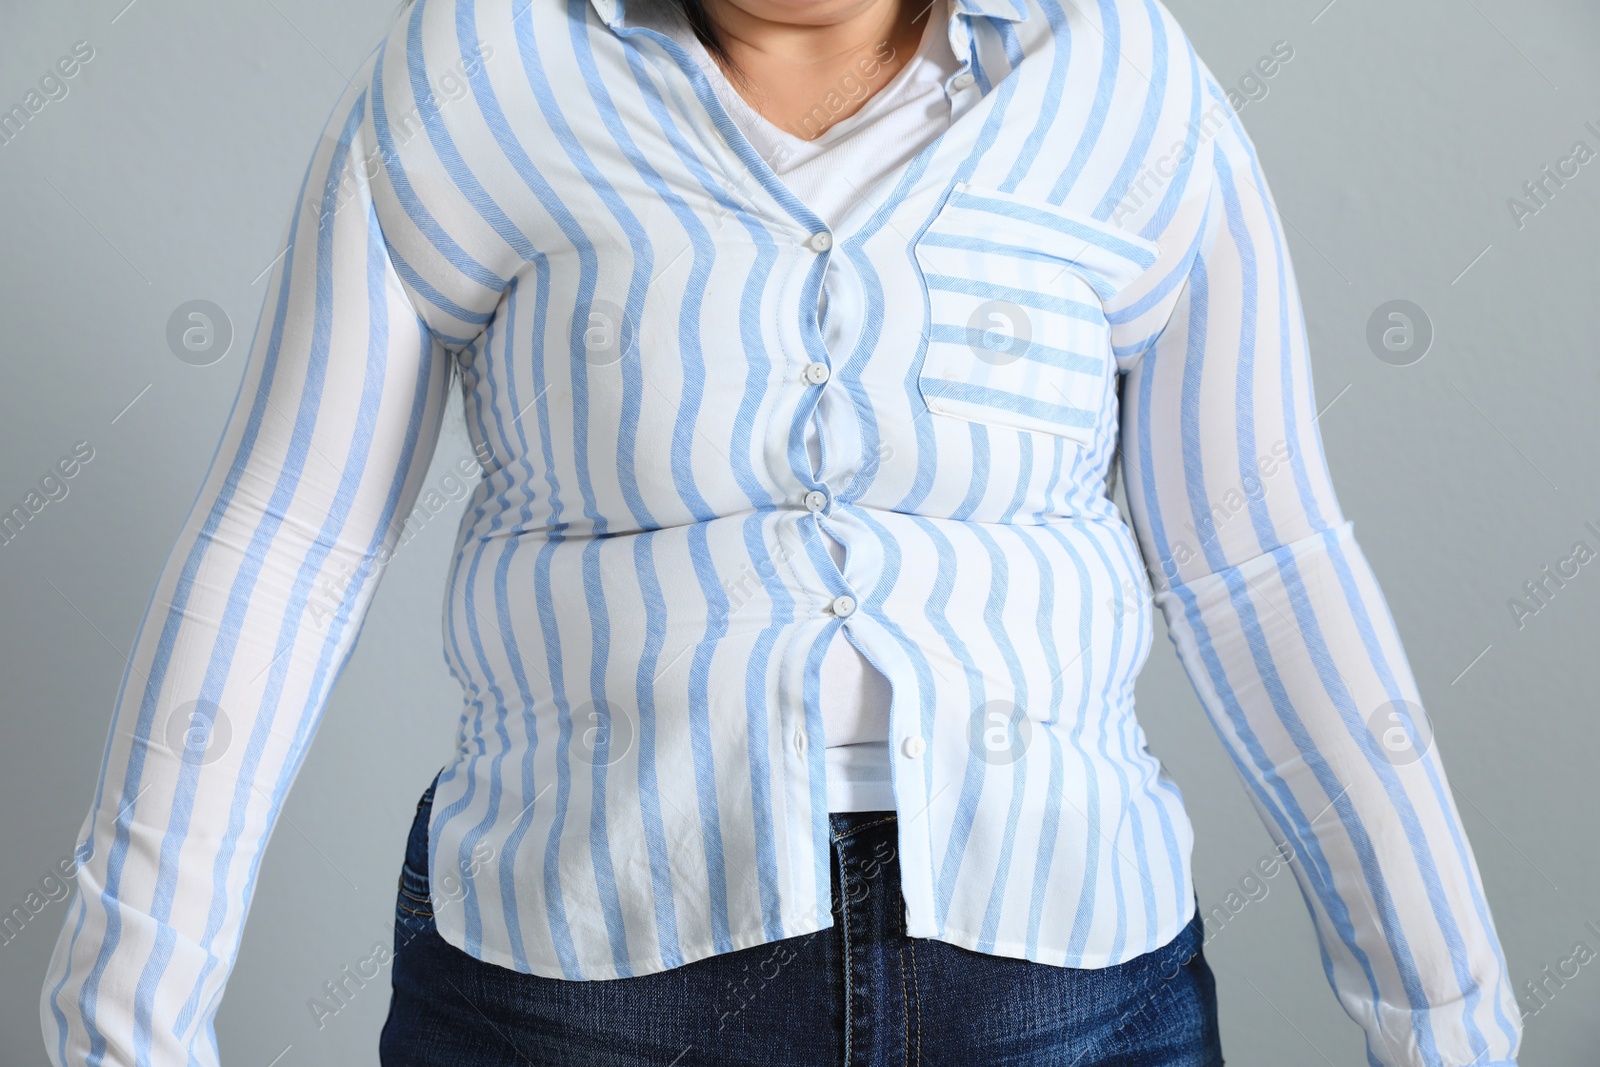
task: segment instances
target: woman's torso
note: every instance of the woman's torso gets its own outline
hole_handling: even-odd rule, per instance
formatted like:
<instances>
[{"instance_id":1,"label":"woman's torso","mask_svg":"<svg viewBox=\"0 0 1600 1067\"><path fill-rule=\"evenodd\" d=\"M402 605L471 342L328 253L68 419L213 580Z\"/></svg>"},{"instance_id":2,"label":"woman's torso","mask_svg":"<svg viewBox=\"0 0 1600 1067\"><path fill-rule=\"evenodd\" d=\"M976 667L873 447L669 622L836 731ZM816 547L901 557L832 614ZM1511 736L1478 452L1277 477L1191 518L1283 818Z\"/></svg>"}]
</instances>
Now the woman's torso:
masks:
<instances>
[{"instance_id":1,"label":"woman's torso","mask_svg":"<svg viewBox=\"0 0 1600 1067\"><path fill-rule=\"evenodd\" d=\"M996 0L951 21L950 42L972 83L952 81L949 129L825 223L761 162L690 57L594 3L418 7L403 56L385 56L373 105L380 146L421 86L464 68L470 107L439 99L394 153L377 203L392 257L437 336L462 348L469 427L487 471L463 519L446 608L446 657L467 694L455 758L440 782L432 830L439 865L489 849L499 859L438 913L445 938L511 967L590 978L659 968L730 942L813 928L826 912L826 738L816 709L825 653L841 635L888 680L892 793L914 827L904 850L910 930L1063 962L1123 959L1171 938L1192 906L1182 806L1133 719L1132 686L1152 639L1149 588L1137 547L1105 488L1116 440L1116 362L1159 326L1179 253L1136 232L1178 203L1186 169L1121 223L1109 221L1156 144L1181 139L1192 108L1120 64L1173 26L1126 28L1116 50L1051 6L1024 10ZM1152 887L1132 914L1081 911L1126 877ZM991 902L997 878L1030 888L1032 903L997 916ZM815 314L827 277L827 334ZM1135 288L1155 295L1119 314Z\"/></svg>"}]
</instances>

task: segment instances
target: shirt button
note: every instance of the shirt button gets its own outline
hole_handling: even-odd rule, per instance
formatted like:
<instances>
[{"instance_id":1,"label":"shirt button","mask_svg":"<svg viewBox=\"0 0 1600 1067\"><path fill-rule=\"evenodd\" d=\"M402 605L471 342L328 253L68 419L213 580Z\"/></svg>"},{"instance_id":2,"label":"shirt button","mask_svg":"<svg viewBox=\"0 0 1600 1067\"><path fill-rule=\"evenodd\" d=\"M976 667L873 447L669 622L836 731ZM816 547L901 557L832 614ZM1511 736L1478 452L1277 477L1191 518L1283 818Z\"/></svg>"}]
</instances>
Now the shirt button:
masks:
<instances>
[{"instance_id":1,"label":"shirt button","mask_svg":"<svg viewBox=\"0 0 1600 1067\"><path fill-rule=\"evenodd\" d=\"M901 748L905 756L914 759L920 757L925 751L925 742L921 736L909 736L903 742Z\"/></svg>"},{"instance_id":2,"label":"shirt button","mask_svg":"<svg viewBox=\"0 0 1600 1067\"><path fill-rule=\"evenodd\" d=\"M830 605L832 613L840 617L846 617L852 614L856 608L856 602L854 598L848 595L841 595L834 598Z\"/></svg>"},{"instance_id":3,"label":"shirt button","mask_svg":"<svg viewBox=\"0 0 1600 1067\"><path fill-rule=\"evenodd\" d=\"M807 493L803 499L806 507L813 513L821 512L828 504L828 494L819 490L814 490Z\"/></svg>"},{"instance_id":4,"label":"shirt button","mask_svg":"<svg viewBox=\"0 0 1600 1067\"><path fill-rule=\"evenodd\" d=\"M952 78L952 84L955 89L960 90L964 90L969 88L975 84L975 76L969 72L964 72Z\"/></svg>"},{"instance_id":5,"label":"shirt button","mask_svg":"<svg viewBox=\"0 0 1600 1067\"><path fill-rule=\"evenodd\" d=\"M804 373L805 380L811 384L818 385L825 383L831 375L830 367L824 362L812 362L807 364Z\"/></svg>"},{"instance_id":6,"label":"shirt button","mask_svg":"<svg viewBox=\"0 0 1600 1067\"><path fill-rule=\"evenodd\" d=\"M825 252L831 248L832 242L831 232L824 230L813 233L806 242L809 248L819 253Z\"/></svg>"}]
</instances>

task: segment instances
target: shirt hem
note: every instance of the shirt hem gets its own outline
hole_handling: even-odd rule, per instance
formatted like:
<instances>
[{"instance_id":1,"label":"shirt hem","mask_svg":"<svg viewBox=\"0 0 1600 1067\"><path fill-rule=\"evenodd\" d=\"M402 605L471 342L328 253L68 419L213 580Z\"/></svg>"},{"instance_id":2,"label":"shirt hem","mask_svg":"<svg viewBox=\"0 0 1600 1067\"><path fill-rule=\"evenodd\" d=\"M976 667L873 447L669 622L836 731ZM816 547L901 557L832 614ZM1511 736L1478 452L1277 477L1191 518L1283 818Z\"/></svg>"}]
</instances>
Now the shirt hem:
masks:
<instances>
[{"instance_id":1,"label":"shirt hem","mask_svg":"<svg viewBox=\"0 0 1600 1067\"><path fill-rule=\"evenodd\" d=\"M1073 955L1062 954L1059 962L1054 958L1043 958L1039 955L1029 955L1025 944L1013 941L992 941L959 929L953 929L947 925L941 933L932 935L907 935L946 942L966 949L988 955L1023 960L1061 968L1096 970L1121 965L1170 946L1192 921L1198 910L1197 901L1191 896L1187 913L1174 928L1164 934L1156 945L1130 955L1105 952Z\"/></svg>"},{"instance_id":2,"label":"shirt hem","mask_svg":"<svg viewBox=\"0 0 1600 1067\"><path fill-rule=\"evenodd\" d=\"M604 981L666 972L691 963L743 949L773 944L832 928L834 924L831 910L826 922L816 923L804 912L783 918L783 927L787 932L778 938L768 938L760 928L730 936L730 949L722 950L707 942L681 948L681 963L667 966L657 956L646 960L628 960L630 971L626 975L612 968L580 978L571 978L557 966L553 969L523 968L508 954L487 946L480 946L477 953L466 949L435 919L435 927L441 938L453 947L480 961L519 973L570 981ZM1130 955L1105 953L1052 956L1029 955L1025 944L1013 941L988 941L967 931L947 927L941 932L929 935L907 934L922 940L935 940L987 955L1021 960L1066 969L1098 970L1126 963L1171 945L1192 920L1198 909L1191 896L1191 904L1187 915L1153 947ZM1499 1062L1478 1067L1503 1067Z\"/></svg>"},{"instance_id":3,"label":"shirt hem","mask_svg":"<svg viewBox=\"0 0 1600 1067\"><path fill-rule=\"evenodd\" d=\"M509 954L482 944L477 952L469 950L452 936L460 934L441 925L435 915L435 929L445 942L474 959L521 974L567 981L607 981L667 972L689 964L730 952L770 944L776 944L833 927L832 913L828 913L828 921L818 924L813 923L805 912L783 919L784 935L769 939L761 929L731 935L729 949L721 950L709 943L681 947L681 962L668 966L658 956L645 960L629 959L629 973L618 972L613 965L600 973L587 973L582 978L573 978L561 970L559 963L549 970L531 964L525 969Z\"/></svg>"}]
</instances>

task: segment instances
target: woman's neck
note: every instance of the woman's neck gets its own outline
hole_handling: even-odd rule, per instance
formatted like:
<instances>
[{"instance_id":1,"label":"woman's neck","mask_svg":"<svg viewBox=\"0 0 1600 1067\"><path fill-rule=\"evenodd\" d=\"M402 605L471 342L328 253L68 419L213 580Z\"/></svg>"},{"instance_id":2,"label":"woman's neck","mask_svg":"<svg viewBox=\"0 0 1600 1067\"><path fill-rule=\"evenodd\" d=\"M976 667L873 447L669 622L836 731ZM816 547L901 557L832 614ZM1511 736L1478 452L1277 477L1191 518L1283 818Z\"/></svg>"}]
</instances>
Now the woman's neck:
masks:
<instances>
[{"instance_id":1,"label":"woman's neck","mask_svg":"<svg viewBox=\"0 0 1600 1067\"><path fill-rule=\"evenodd\" d=\"M707 8L737 68L729 78L749 104L771 123L803 139L813 139L841 120L856 112L904 66L915 52L930 13L928 0L823 0L801 3L766 0L707 0Z\"/></svg>"}]
</instances>

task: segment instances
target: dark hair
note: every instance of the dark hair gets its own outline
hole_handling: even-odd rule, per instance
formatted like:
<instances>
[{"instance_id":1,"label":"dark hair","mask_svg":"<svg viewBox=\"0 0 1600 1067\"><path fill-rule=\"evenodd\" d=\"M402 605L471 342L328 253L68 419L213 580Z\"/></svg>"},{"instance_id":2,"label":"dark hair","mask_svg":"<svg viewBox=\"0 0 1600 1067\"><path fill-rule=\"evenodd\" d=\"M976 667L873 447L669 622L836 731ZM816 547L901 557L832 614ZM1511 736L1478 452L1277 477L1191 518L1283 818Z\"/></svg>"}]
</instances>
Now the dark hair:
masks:
<instances>
[{"instance_id":1,"label":"dark hair","mask_svg":"<svg viewBox=\"0 0 1600 1067\"><path fill-rule=\"evenodd\" d=\"M733 78L748 88L748 81L744 73L733 60L704 0L672 0L700 42Z\"/></svg>"}]
</instances>

